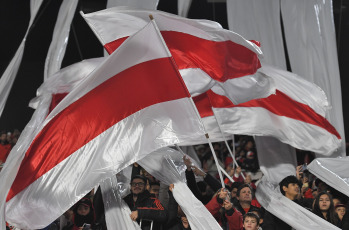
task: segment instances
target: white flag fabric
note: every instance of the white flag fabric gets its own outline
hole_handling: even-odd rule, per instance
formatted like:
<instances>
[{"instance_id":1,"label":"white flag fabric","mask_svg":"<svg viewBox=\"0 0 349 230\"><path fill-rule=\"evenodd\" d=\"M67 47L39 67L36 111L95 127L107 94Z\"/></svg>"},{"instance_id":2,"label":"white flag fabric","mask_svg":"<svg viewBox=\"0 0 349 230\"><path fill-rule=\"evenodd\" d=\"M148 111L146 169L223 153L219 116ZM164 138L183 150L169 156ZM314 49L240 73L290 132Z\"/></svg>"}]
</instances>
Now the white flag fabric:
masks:
<instances>
[{"instance_id":1,"label":"white flag fabric","mask_svg":"<svg viewBox=\"0 0 349 230\"><path fill-rule=\"evenodd\" d=\"M5 180L13 181L11 188L2 188L4 196L2 202L6 201L6 218L8 222L20 228L29 229L45 227L75 203L100 182L150 153L162 147L175 144L192 137L196 137L205 133L196 111L193 106L189 94L180 75L154 26L151 22L139 32L132 36L76 87L51 111L43 122L36 127L35 136L23 137L24 142L19 142L11 153L0 175L0 179L4 180L5 173L8 168L18 156L25 155L16 175Z\"/></svg>"},{"instance_id":2,"label":"white flag fabric","mask_svg":"<svg viewBox=\"0 0 349 230\"><path fill-rule=\"evenodd\" d=\"M340 146L341 140L340 136L336 130L323 116L326 110L326 99L324 94L319 87L302 79L291 73L273 68L269 67L262 67L259 71L272 77L275 81L277 85L277 90L276 94L263 99L258 99L237 105L234 105L227 97L216 94L210 90L206 93L207 99L202 94L196 98L202 98L200 103L194 98L199 112L202 117L211 117L215 114L224 134L238 134L258 136L271 136L276 138L285 143L297 148L317 152L324 155L330 154Z\"/></svg>"},{"instance_id":3,"label":"white flag fabric","mask_svg":"<svg viewBox=\"0 0 349 230\"><path fill-rule=\"evenodd\" d=\"M37 109L40 104L42 100L49 100L51 104L51 110L70 92L88 76L96 68L107 58L95 58L84 60L66 67L60 70L51 77L44 82L37 90L37 96L30 101L29 106L34 109Z\"/></svg>"},{"instance_id":4,"label":"white flag fabric","mask_svg":"<svg viewBox=\"0 0 349 230\"><path fill-rule=\"evenodd\" d=\"M325 91L332 109L327 112L326 117L334 126L340 134L343 140L341 147L337 151L332 154L332 157L346 156L345 136L342 105L341 84L338 62L338 58L336 42L336 37L333 14L332 0L324 1L312 0L308 1L296 0L291 2L286 0L281 0L281 11L283 16L285 36L291 67L293 72L318 85Z\"/></svg>"},{"instance_id":5,"label":"white flag fabric","mask_svg":"<svg viewBox=\"0 0 349 230\"><path fill-rule=\"evenodd\" d=\"M255 75L256 71L261 66L257 55L261 55L261 51L258 46L254 42L248 41L238 34L228 30L223 29L220 24L207 20L198 20L188 19L171 14L159 11L141 10L134 9L127 7L117 7L82 15L107 51L111 53L129 36L136 32L139 28L145 25L148 19L150 14L154 17L185 82L191 94L194 96L204 92L216 84L218 88L222 88L234 103L236 104L256 98L262 98L270 95L275 90L273 82L271 79L263 75Z\"/></svg>"},{"instance_id":6,"label":"white flag fabric","mask_svg":"<svg viewBox=\"0 0 349 230\"><path fill-rule=\"evenodd\" d=\"M185 17L185 19L188 15L189 10L191 6L192 0L178 0L178 15L182 17Z\"/></svg>"},{"instance_id":7,"label":"white flag fabric","mask_svg":"<svg viewBox=\"0 0 349 230\"><path fill-rule=\"evenodd\" d=\"M349 157L339 157L337 158L317 158L312 161L308 166L309 171L315 175L327 184L341 192L349 197L349 170L348 165L349 161Z\"/></svg>"},{"instance_id":8,"label":"white flag fabric","mask_svg":"<svg viewBox=\"0 0 349 230\"><path fill-rule=\"evenodd\" d=\"M70 29L73 18L75 14L76 8L79 0L64 0L61 5L57 18L53 34L51 43L49 49L45 62L44 76L44 80L50 77L56 72L61 69L62 60L63 60L68 42Z\"/></svg>"},{"instance_id":9,"label":"white flag fabric","mask_svg":"<svg viewBox=\"0 0 349 230\"><path fill-rule=\"evenodd\" d=\"M240 34L247 39L251 39L259 41L264 55L263 62L270 64L282 69L286 70L286 61L282 35L280 15L280 2L272 0L252 0L248 1L244 0L227 0L227 13L229 29L234 31Z\"/></svg>"},{"instance_id":10,"label":"white flag fabric","mask_svg":"<svg viewBox=\"0 0 349 230\"><path fill-rule=\"evenodd\" d=\"M108 0L107 3L107 8L109 8L119 6L125 6L134 7L138 9L147 9L152 10L157 9L157 6L159 2L159 0Z\"/></svg>"}]
</instances>

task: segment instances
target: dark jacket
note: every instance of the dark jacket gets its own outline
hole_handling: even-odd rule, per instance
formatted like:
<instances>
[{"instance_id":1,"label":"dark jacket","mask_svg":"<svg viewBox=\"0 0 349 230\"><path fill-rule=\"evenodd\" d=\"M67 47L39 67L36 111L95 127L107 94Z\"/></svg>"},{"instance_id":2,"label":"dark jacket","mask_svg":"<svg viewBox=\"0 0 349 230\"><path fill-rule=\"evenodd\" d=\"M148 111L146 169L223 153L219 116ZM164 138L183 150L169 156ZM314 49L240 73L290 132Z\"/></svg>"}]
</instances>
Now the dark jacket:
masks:
<instances>
[{"instance_id":1,"label":"dark jacket","mask_svg":"<svg viewBox=\"0 0 349 230\"><path fill-rule=\"evenodd\" d=\"M265 211L263 222L263 230L290 230L293 228L290 226L286 223L280 219L269 212L267 211Z\"/></svg>"},{"instance_id":2,"label":"dark jacket","mask_svg":"<svg viewBox=\"0 0 349 230\"><path fill-rule=\"evenodd\" d=\"M349 212L347 211L343 218L341 222L341 226L342 230L349 230Z\"/></svg>"},{"instance_id":3,"label":"dark jacket","mask_svg":"<svg viewBox=\"0 0 349 230\"><path fill-rule=\"evenodd\" d=\"M141 218L142 220L142 228L143 230L150 229L151 221L154 221L153 226L153 230L156 230L161 229L162 224L166 222L168 213L162 205L159 200L154 197L152 197L150 193L146 190L143 193L139 194L136 202L133 201L133 195L132 193L125 197L124 199L127 204L131 210L132 211L138 211L138 217L137 222L140 223Z\"/></svg>"},{"instance_id":4,"label":"dark jacket","mask_svg":"<svg viewBox=\"0 0 349 230\"><path fill-rule=\"evenodd\" d=\"M245 215L246 213L244 209L242 207L238 201L239 200L235 200L237 201L234 205L236 209L240 212L241 212L242 215ZM257 211L258 213L262 213L261 212L260 208L257 207L253 205L250 205L250 209L247 211L250 212Z\"/></svg>"},{"instance_id":5,"label":"dark jacket","mask_svg":"<svg viewBox=\"0 0 349 230\"><path fill-rule=\"evenodd\" d=\"M186 175L187 184L189 188L197 199L199 200L205 205L210 201L212 197L211 195L207 196L202 195L202 194L197 185L195 178L194 172L191 170L189 171L187 170L185 171ZM206 174L206 175L204 178L205 183L210 186L213 191L217 191L218 190L222 187L220 182L213 177L209 174Z\"/></svg>"},{"instance_id":6,"label":"dark jacket","mask_svg":"<svg viewBox=\"0 0 349 230\"><path fill-rule=\"evenodd\" d=\"M178 215L178 204L174 198L172 192L169 191L169 195L168 214L168 219L166 224L163 229L168 230L191 230L190 225L188 228L184 228L181 220L179 216Z\"/></svg>"}]
</instances>

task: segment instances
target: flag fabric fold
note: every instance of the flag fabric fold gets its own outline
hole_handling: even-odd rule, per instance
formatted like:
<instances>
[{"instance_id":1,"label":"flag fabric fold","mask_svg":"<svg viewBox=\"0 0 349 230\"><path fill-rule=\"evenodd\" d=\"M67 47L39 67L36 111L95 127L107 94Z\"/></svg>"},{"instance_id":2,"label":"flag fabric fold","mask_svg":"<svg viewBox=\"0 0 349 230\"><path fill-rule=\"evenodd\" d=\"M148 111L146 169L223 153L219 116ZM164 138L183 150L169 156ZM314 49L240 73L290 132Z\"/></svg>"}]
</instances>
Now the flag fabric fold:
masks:
<instances>
[{"instance_id":1,"label":"flag fabric fold","mask_svg":"<svg viewBox=\"0 0 349 230\"><path fill-rule=\"evenodd\" d=\"M18 148L10 153L10 158L26 153L17 174L8 193L6 201L6 220L20 228L29 229L45 227L63 213L101 181L113 175L132 163L141 159L148 154L162 147L175 144L188 139L195 138L205 133L200 120L181 77L153 24L149 24L132 36L87 77L80 82L47 116L45 120L36 129L38 130L32 138L29 147L25 149Z\"/></svg>"},{"instance_id":2,"label":"flag fabric fold","mask_svg":"<svg viewBox=\"0 0 349 230\"><path fill-rule=\"evenodd\" d=\"M145 25L150 14L154 17L170 51L191 94L195 96L204 92L216 85L226 91L231 100L236 104L258 98L267 97L275 91L273 80L267 77L255 74L260 65L259 56L263 55L256 42L248 41L238 34L228 30L223 29L220 24L207 20L198 20L188 19L160 11L141 10L128 7L116 7L92 13L82 15L107 51L111 53L129 36L136 32L139 28Z\"/></svg>"},{"instance_id":3,"label":"flag fabric fold","mask_svg":"<svg viewBox=\"0 0 349 230\"><path fill-rule=\"evenodd\" d=\"M328 122L324 116L328 105L325 95L319 87L300 78L296 75L269 66L263 67L259 71L270 76L275 80L277 88L276 94L262 99L258 99L236 105L231 102L227 97L214 93L211 89L204 94L194 97L194 101L203 120L212 122L206 128L209 134L214 137L221 136L217 122L217 120L225 136L233 134L237 134L259 136L271 136L296 148L312 151L320 154L327 155L334 151L340 146L341 138L335 128Z\"/></svg>"}]
</instances>

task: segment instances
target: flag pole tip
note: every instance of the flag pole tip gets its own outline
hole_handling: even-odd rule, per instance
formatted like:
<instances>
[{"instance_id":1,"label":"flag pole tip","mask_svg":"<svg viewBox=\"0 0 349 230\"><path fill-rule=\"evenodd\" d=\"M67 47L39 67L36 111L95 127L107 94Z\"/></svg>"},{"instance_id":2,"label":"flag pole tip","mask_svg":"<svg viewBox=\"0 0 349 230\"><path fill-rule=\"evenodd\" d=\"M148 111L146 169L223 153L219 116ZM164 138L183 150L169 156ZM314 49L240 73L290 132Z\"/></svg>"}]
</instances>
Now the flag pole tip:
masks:
<instances>
[{"instance_id":1,"label":"flag pole tip","mask_svg":"<svg viewBox=\"0 0 349 230\"><path fill-rule=\"evenodd\" d=\"M153 20L154 19L152 14L149 15L150 20Z\"/></svg>"}]
</instances>

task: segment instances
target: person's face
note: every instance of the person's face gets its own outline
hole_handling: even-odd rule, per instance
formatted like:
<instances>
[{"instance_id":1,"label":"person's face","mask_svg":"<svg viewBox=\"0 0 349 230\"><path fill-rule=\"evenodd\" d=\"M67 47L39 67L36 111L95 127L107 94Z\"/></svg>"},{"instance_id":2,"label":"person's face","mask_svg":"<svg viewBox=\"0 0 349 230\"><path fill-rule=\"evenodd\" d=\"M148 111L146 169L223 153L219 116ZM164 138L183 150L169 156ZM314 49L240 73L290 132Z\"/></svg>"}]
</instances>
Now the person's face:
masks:
<instances>
[{"instance_id":1,"label":"person's face","mask_svg":"<svg viewBox=\"0 0 349 230\"><path fill-rule=\"evenodd\" d=\"M150 188L150 193L155 195L156 198L158 198L159 194L160 186L158 185L152 185Z\"/></svg>"},{"instance_id":2,"label":"person's face","mask_svg":"<svg viewBox=\"0 0 349 230\"><path fill-rule=\"evenodd\" d=\"M245 148L249 150L250 149L253 147L253 142L252 141L248 141Z\"/></svg>"},{"instance_id":3,"label":"person's face","mask_svg":"<svg viewBox=\"0 0 349 230\"><path fill-rule=\"evenodd\" d=\"M7 134L1 134L0 139L2 141L6 141L7 137Z\"/></svg>"},{"instance_id":4,"label":"person's face","mask_svg":"<svg viewBox=\"0 0 349 230\"><path fill-rule=\"evenodd\" d=\"M250 182L251 184L251 176L249 175L248 174L245 178L245 183L249 184Z\"/></svg>"},{"instance_id":5,"label":"person's face","mask_svg":"<svg viewBox=\"0 0 349 230\"><path fill-rule=\"evenodd\" d=\"M238 199L241 203L241 201L244 202L251 202L252 200L252 194L250 188L246 187L244 187L244 188L240 190L240 193Z\"/></svg>"},{"instance_id":6,"label":"person's face","mask_svg":"<svg viewBox=\"0 0 349 230\"><path fill-rule=\"evenodd\" d=\"M335 210L339 217L340 215L341 217L345 215L346 211L346 208L344 207L337 207L339 208L335 208L337 209Z\"/></svg>"},{"instance_id":7,"label":"person's face","mask_svg":"<svg viewBox=\"0 0 349 230\"><path fill-rule=\"evenodd\" d=\"M320 182L318 186L318 192L326 191L328 188L327 184L326 184L322 182Z\"/></svg>"},{"instance_id":8,"label":"person's face","mask_svg":"<svg viewBox=\"0 0 349 230\"><path fill-rule=\"evenodd\" d=\"M329 210L330 206L330 199L328 195L324 194L320 196L319 201L319 206L321 211L325 211Z\"/></svg>"},{"instance_id":9,"label":"person's face","mask_svg":"<svg viewBox=\"0 0 349 230\"><path fill-rule=\"evenodd\" d=\"M237 195L237 188L233 188L231 192L231 198L235 198Z\"/></svg>"},{"instance_id":10,"label":"person's face","mask_svg":"<svg viewBox=\"0 0 349 230\"><path fill-rule=\"evenodd\" d=\"M219 151L220 149L220 145L216 144L214 146L214 150Z\"/></svg>"},{"instance_id":11,"label":"person's face","mask_svg":"<svg viewBox=\"0 0 349 230\"><path fill-rule=\"evenodd\" d=\"M135 178L131 183L131 190L133 194L137 195L143 192L144 192L145 188L145 184L143 180L138 178Z\"/></svg>"},{"instance_id":12,"label":"person's face","mask_svg":"<svg viewBox=\"0 0 349 230\"><path fill-rule=\"evenodd\" d=\"M77 211L77 215L78 214L82 216L85 216L89 214L90 210L90 207L85 205L80 204L78 207Z\"/></svg>"},{"instance_id":13,"label":"person's face","mask_svg":"<svg viewBox=\"0 0 349 230\"><path fill-rule=\"evenodd\" d=\"M188 219L184 216L183 217L182 215L181 220L183 224L188 224Z\"/></svg>"},{"instance_id":14,"label":"person's face","mask_svg":"<svg viewBox=\"0 0 349 230\"><path fill-rule=\"evenodd\" d=\"M340 200L336 198L333 198L333 203L335 207L337 204L340 204Z\"/></svg>"},{"instance_id":15,"label":"person's face","mask_svg":"<svg viewBox=\"0 0 349 230\"><path fill-rule=\"evenodd\" d=\"M246 230L257 230L258 228L258 224L256 219L251 217L246 217L244 221L243 226L245 229Z\"/></svg>"},{"instance_id":16,"label":"person's face","mask_svg":"<svg viewBox=\"0 0 349 230\"><path fill-rule=\"evenodd\" d=\"M288 187L284 186L283 187L283 188L285 192L285 196L287 197L291 197L296 198L294 197L298 196L299 192L299 185L296 183L292 183L288 184Z\"/></svg>"}]
</instances>

